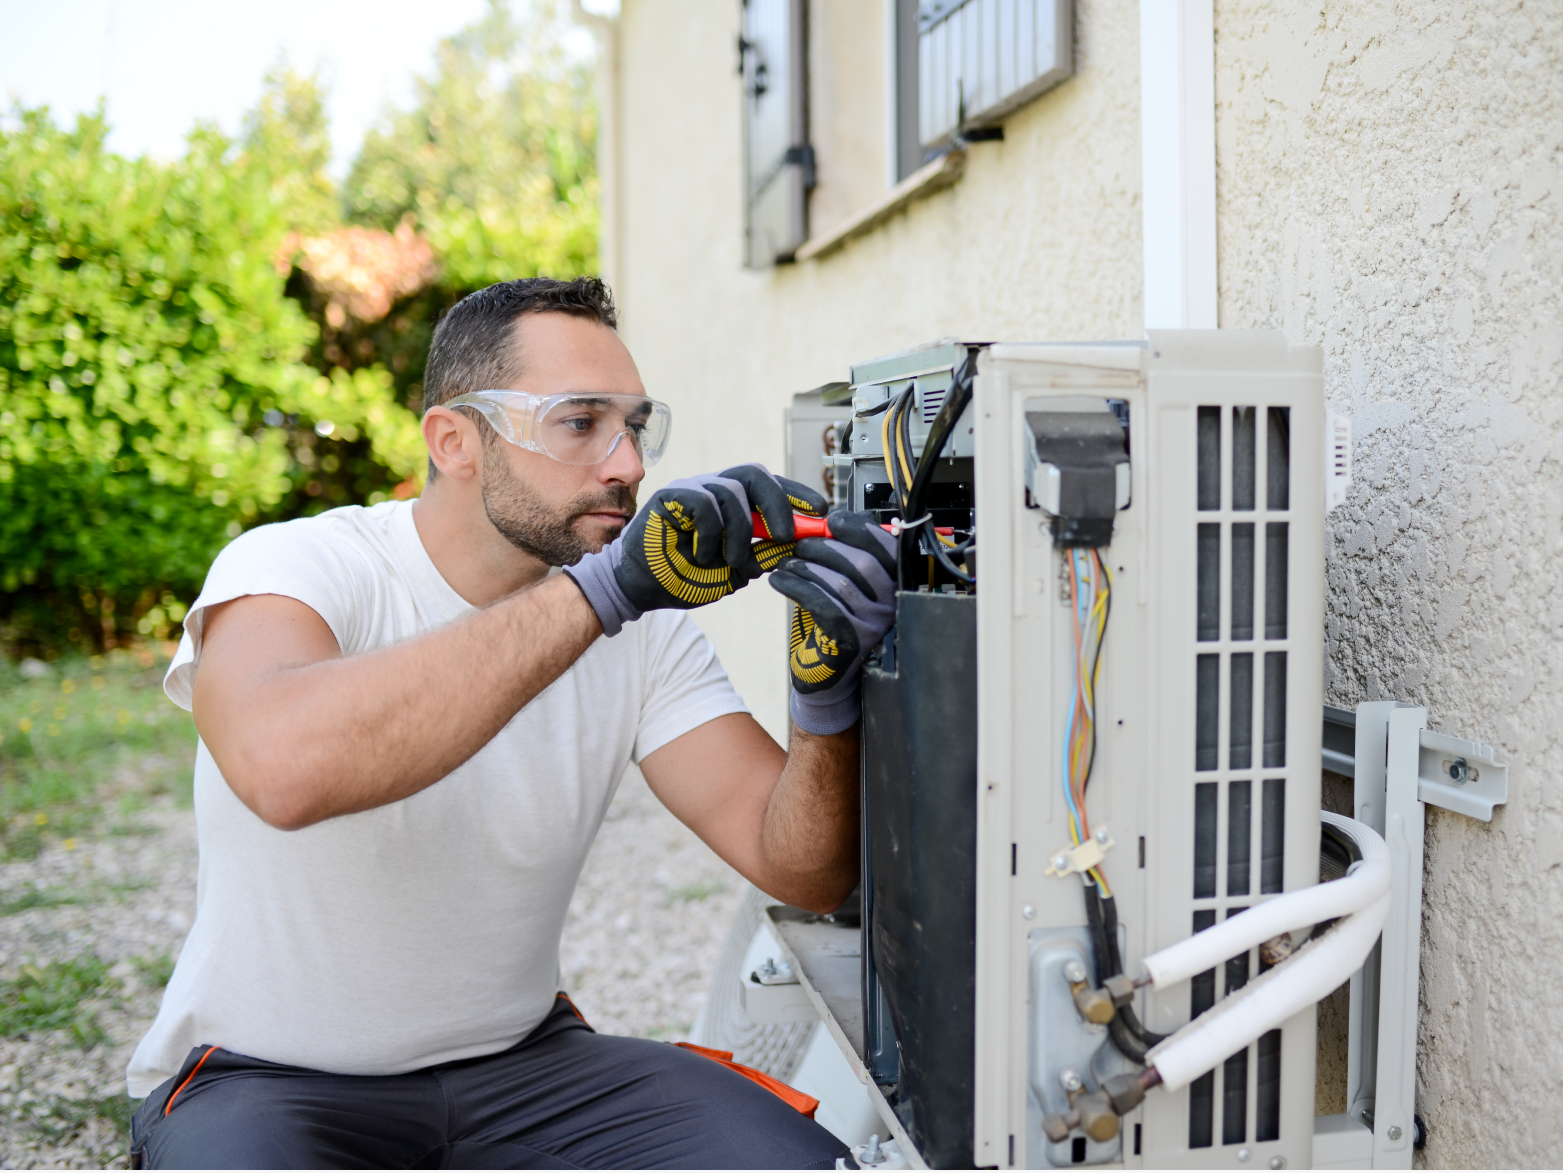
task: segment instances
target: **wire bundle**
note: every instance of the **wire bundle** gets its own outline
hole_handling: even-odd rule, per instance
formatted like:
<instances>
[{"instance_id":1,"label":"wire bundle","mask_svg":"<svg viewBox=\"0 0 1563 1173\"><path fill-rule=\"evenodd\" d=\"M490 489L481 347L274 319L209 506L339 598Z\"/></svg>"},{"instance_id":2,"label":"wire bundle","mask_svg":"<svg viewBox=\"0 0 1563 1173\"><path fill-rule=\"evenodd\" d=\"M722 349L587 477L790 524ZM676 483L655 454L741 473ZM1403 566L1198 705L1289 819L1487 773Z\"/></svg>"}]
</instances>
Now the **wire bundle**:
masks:
<instances>
[{"instance_id":1,"label":"wire bundle","mask_svg":"<svg viewBox=\"0 0 1563 1173\"><path fill-rule=\"evenodd\" d=\"M1101 652L1110 614L1111 576L1096 549L1071 548L1065 551L1075 640L1075 668L1069 716L1064 739L1063 774L1072 841L1076 847L1091 837L1086 806L1086 792L1094 765L1096 746L1096 688L1099 676ZM1102 898L1111 898L1111 891L1100 865L1088 872Z\"/></svg>"},{"instance_id":2,"label":"wire bundle","mask_svg":"<svg viewBox=\"0 0 1563 1173\"><path fill-rule=\"evenodd\" d=\"M1091 837L1085 797L1096 755L1096 695L1101 666L1101 654L1111 612L1112 577L1098 549L1070 548L1065 553L1075 640L1075 672L1063 750L1063 775L1072 841L1077 846ZM1099 984L1124 971L1119 947L1116 904L1101 864L1088 870L1084 896ZM1123 1005L1109 1025L1110 1037L1120 1052L1134 1062L1144 1063L1147 1050L1165 1037L1144 1027L1131 1005Z\"/></svg>"},{"instance_id":3,"label":"wire bundle","mask_svg":"<svg viewBox=\"0 0 1563 1173\"><path fill-rule=\"evenodd\" d=\"M941 409L929 429L922 460L914 459L909 420L916 403L914 383L909 383L903 391L873 410L882 413L881 442L892 487L893 504L902 519L901 531L907 535L913 549L937 562L950 576L970 585L976 580L954 561L969 554L975 543L974 534L961 543L925 524L932 518L924 506L933 469L963 409L970 400L974 365L970 357L955 374L953 385ZM903 541L903 589L910 586L905 571L907 549Z\"/></svg>"}]
</instances>

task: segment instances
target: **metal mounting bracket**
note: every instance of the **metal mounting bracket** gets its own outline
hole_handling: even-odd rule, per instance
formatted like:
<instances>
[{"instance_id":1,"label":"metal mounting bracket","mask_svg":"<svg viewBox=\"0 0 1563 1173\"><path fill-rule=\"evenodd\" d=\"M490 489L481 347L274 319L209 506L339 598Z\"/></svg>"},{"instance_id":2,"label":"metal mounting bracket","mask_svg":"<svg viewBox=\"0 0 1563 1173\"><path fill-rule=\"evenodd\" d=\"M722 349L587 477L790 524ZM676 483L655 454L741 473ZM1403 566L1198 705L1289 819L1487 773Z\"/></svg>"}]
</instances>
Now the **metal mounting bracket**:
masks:
<instances>
[{"instance_id":1,"label":"metal mounting bracket","mask_svg":"<svg viewBox=\"0 0 1563 1173\"><path fill-rule=\"evenodd\" d=\"M1508 766L1497 762L1493 746L1422 729L1418 744L1417 796L1420 801L1486 822L1492 821L1494 808L1507 802ZM1392 758L1399 752L1409 754L1411 746L1397 747L1392 741L1388 751Z\"/></svg>"},{"instance_id":2,"label":"metal mounting bracket","mask_svg":"<svg viewBox=\"0 0 1563 1173\"><path fill-rule=\"evenodd\" d=\"M1355 816L1383 835L1392 859L1392 903L1380 942L1351 981L1348 1074L1348 1116L1371 1132L1371 1141L1336 1144L1343 1159L1332 1167L1410 1169L1416 1132L1415 1095L1425 808L1431 804L1490 823L1495 806L1507 801L1507 767L1498 763L1492 746L1427 731L1425 709L1391 701L1363 703L1355 709L1353 758L1344 758L1337 734L1334 758L1327 750L1325 768L1348 766L1353 777ZM1326 710L1326 730L1347 728L1346 713Z\"/></svg>"}]
</instances>

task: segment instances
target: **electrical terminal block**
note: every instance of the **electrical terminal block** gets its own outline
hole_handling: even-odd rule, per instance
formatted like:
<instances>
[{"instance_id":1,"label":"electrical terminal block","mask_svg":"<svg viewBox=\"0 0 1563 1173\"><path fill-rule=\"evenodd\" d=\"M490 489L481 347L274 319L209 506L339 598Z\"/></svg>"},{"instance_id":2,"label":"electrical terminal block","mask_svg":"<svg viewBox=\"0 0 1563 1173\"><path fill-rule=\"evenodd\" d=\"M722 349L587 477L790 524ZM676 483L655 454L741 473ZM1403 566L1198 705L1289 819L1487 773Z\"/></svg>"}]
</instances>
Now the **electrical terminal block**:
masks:
<instances>
[{"instance_id":1,"label":"electrical terminal block","mask_svg":"<svg viewBox=\"0 0 1563 1173\"><path fill-rule=\"evenodd\" d=\"M1050 864L1044 875L1061 877L1076 873L1085 873L1100 864L1115 843L1105 826L1098 829L1093 836L1078 845L1055 852L1050 858Z\"/></svg>"}]
</instances>

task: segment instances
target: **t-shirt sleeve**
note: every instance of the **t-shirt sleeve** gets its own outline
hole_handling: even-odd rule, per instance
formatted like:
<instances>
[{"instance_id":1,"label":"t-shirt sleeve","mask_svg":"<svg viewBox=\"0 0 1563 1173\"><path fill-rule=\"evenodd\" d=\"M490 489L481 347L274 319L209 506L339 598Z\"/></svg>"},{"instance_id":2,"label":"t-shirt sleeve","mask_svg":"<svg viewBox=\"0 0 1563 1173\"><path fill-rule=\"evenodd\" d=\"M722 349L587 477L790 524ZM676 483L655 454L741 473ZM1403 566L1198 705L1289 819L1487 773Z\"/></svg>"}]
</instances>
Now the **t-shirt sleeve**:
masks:
<instances>
[{"instance_id":1,"label":"t-shirt sleeve","mask_svg":"<svg viewBox=\"0 0 1563 1173\"><path fill-rule=\"evenodd\" d=\"M671 611L652 612L627 629L643 641L644 690L633 756L637 763L656 750L706 722L731 713L746 713L750 711L735 691L708 638L686 613Z\"/></svg>"},{"instance_id":2,"label":"t-shirt sleeve","mask_svg":"<svg viewBox=\"0 0 1563 1173\"><path fill-rule=\"evenodd\" d=\"M183 709L190 710L195 673L200 657L206 609L246 595L276 594L296 599L317 612L330 628L343 649L355 643L355 622L365 613L356 595L363 576L357 572L341 542L333 539L334 526L312 519L261 526L238 537L219 553L184 621L184 636L165 677L164 688L169 698Z\"/></svg>"}]
</instances>

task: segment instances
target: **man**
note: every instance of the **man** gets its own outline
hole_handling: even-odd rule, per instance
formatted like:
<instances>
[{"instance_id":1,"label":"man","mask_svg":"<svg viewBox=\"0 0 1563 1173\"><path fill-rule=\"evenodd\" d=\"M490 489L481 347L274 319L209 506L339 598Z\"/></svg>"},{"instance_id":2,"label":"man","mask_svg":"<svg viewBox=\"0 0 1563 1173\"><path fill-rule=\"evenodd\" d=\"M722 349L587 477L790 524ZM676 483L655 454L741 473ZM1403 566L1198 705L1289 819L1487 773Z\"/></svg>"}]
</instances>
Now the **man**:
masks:
<instances>
[{"instance_id":1,"label":"man","mask_svg":"<svg viewBox=\"0 0 1563 1173\"><path fill-rule=\"evenodd\" d=\"M646 395L601 282L532 279L491 286L456 305L437 328L427 368L423 429L432 468L422 497L259 528L234 541L213 564L164 687L194 714L200 737L194 781L201 854L197 918L156 1020L129 1064L130 1094L147 1097L133 1124L133 1156L146 1167L831 1167L845 1146L768 1090L707 1058L663 1043L595 1035L557 988L560 929L587 850L628 761L636 759L658 799L738 871L776 899L829 912L852 890L857 870L857 675L861 658L887 630L893 607L891 540L862 515L833 514L838 540L793 540L793 510L820 513L824 499L755 465L668 486L636 514L636 488L668 439L670 411ZM804 604L794 639L794 729L785 752L749 716L686 609L722 598L774 567L773 584ZM750 510L760 511L773 540L755 544Z\"/></svg>"}]
</instances>

